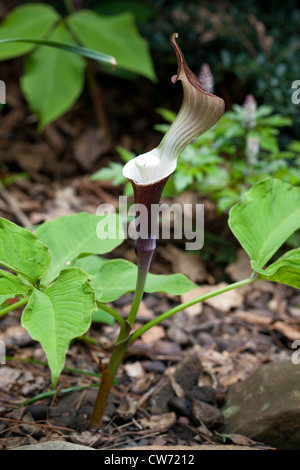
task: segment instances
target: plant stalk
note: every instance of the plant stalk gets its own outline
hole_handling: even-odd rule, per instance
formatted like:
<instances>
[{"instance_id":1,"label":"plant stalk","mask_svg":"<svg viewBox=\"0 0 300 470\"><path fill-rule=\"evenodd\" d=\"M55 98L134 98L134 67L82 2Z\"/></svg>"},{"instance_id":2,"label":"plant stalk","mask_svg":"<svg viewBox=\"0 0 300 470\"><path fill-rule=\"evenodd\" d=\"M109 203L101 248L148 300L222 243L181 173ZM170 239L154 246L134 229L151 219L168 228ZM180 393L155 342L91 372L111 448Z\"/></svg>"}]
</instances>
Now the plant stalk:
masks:
<instances>
[{"instance_id":1,"label":"plant stalk","mask_svg":"<svg viewBox=\"0 0 300 470\"><path fill-rule=\"evenodd\" d=\"M138 237L136 241L137 266L138 268L136 288L130 311L126 322L126 328L121 328L109 362L106 368L103 364L100 364L101 368L102 376L91 420L91 428L100 428L107 401L113 382L114 377L130 343L130 333L133 327L144 292L145 285L151 262L156 246L156 227L151 227L152 219L152 205L158 204L161 196L162 191L166 183L167 177L157 183L145 187L132 182L135 198L135 204L143 204L147 211L147 219L142 222L138 222L139 218L136 215L136 229L138 229L138 225L141 224L147 227L146 237L143 230L137 233L143 232L143 237Z\"/></svg>"},{"instance_id":2,"label":"plant stalk","mask_svg":"<svg viewBox=\"0 0 300 470\"><path fill-rule=\"evenodd\" d=\"M75 10L72 0L63 0L64 5L68 14L71 14L75 12Z\"/></svg>"},{"instance_id":3,"label":"plant stalk","mask_svg":"<svg viewBox=\"0 0 300 470\"><path fill-rule=\"evenodd\" d=\"M111 136L110 129L103 101L103 96L102 89L97 82L92 63L88 58L87 62L87 66L86 73L89 90L93 105L95 117L96 117L99 127L103 129L105 134L106 140L107 142L111 142Z\"/></svg>"},{"instance_id":4,"label":"plant stalk","mask_svg":"<svg viewBox=\"0 0 300 470\"><path fill-rule=\"evenodd\" d=\"M128 340L131 329L130 325L127 322L127 331L121 330L117 341L115 345L108 364L106 368L103 363L100 363L101 371L102 375L99 388L96 399L91 419L90 426L93 429L97 429L101 427L103 417L108 397L112 387L114 378L120 364L123 358L128 346Z\"/></svg>"},{"instance_id":5,"label":"plant stalk","mask_svg":"<svg viewBox=\"0 0 300 470\"><path fill-rule=\"evenodd\" d=\"M90 424L91 428L95 429L101 427L104 412L109 394L112 386L114 377L125 354L129 345L130 333L135 322L136 317L144 291L145 284L147 276L156 244L155 239L138 239L136 245L138 271L137 278L136 288L130 311L127 320L125 322L126 327L120 329L119 336L115 345L109 362L106 368L103 364L100 364L101 368L102 376L92 415Z\"/></svg>"},{"instance_id":6,"label":"plant stalk","mask_svg":"<svg viewBox=\"0 0 300 470\"><path fill-rule=\"evenodd\" d=\"M257 278L251 277L246 279L229 285L225 287L212 292L208 293L186 302L179 305L158 316L152 320L141 327L133 333L128 341L128 347L138 338L144 333L156 325L167 319L180 311L184 310L184 309L213 297L229 291L239 287L245 286L258 280Z\"/></svg>"},{"instance_id":7,"label":"plant stalk","mask_svg":"<svg viewBox=\"0 0 300 470\"><path fill-rule=\"evenodd\" d=\"M126 322L122 316L117 312L113 309L104 303L99 302L101 301L96 301L98 307L109 314L110 315L120 324L121 329L125 329L126 327Z\"/></svg>"},{"instance_id":8,"label":"plant stalk","mask_svg":"<svg viewBox=\"0 0 300 470\"><path fill-rule=\"evenodd\" d=\"M145 285L151 262L156 246L156 240L152 238L147 239L138 239L136 244L137 262L138 271L136 287L131 307L128 318L128 321L133 327L138 311L144 292Z\"/></svg>"}]
</instances>

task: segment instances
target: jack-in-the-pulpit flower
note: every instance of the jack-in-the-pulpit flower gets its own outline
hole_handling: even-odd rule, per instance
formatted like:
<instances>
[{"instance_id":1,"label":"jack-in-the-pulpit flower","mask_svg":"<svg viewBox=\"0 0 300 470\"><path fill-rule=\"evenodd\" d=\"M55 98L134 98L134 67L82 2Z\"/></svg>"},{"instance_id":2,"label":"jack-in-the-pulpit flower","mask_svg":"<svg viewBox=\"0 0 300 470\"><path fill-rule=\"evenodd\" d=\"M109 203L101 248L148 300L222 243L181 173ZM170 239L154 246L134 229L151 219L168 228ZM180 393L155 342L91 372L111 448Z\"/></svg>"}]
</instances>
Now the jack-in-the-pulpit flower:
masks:
<instances>
[{"instance_id":1,"label":"jack-in-the-pulpit flower","mask_svg":"<svg viewBox=\"0 0 300 470\"><path fill-rule=\"evenodd\" d=\"M194 139L212 127L219 119L224 111L224 100L208 92L189 68L181 50L176 41L178 34L174 33L171 37L171 43L176 53L178 66L177 73L171 79L174 84L180 79L183 87L183 100L178 115L158 147L129 161L123 168L123 175L131 181L134 191L135 204L144 207L144 218L138 217L139 221L135 225L144 225L143 236L138 236L136 242L138 273L137 286L131 312L128 318L130 322L135 317L142 294L147 275L156 244L156 229L152 223L152 209L159 204L160 198L164 187L170 175L176 168L178 157L188 144Z\"/></svg>"},{"instance_id":2,"label":"jack-in-the-pulpit flower","mask_svg":"<svg viewBox=\"0 0 300 470\"><path fill-rule=\"evenodd\" d=\"M158 184L163 188L169 176L176 168L178 157L184 149L191 141L199 136L212 127L220 118L224 111L224 101L220 98L208 92L189 68L182 52L176 41L178 34L174 33L171 37L171 43L176 53L178 65L177 75L173 76L171 80L175 84L179 79L182 83L183 89L183 99L181 108L175 120L158 147L131 160L124 167L123 172L124 176L132 182L135 190L135 185L145 186Z\"/></svg>"},{"instance_id":3,"label":"jack-in-the-pulpit flower","mask_svg":"<svg viewBox=\"0 0 300 470\"><path fill-rule=\"evenodd\" d=\"M156 233L151 226L152 218L151 214L153 205L159 205L161 194L170 174L175 170L178 156L191 141L213 126L221 116L224 110L224 103L222 99L208 92L201 84L197 78L190 70L187 65L181 50L176 42L177 34L172 34L171 43L176 53L178 65L177 75L172 77L172 82L182 81L184 94L181 108L174 122L158 147L129 161L123 169L123 175L131 181L134 189L135 204L141 205L147 211L143 211L146 216L142 221L138 215L136 219L136 226L144 222L148 230L141 230L146 236L137 238L136 242L137 262L138 269L136 287L130 311L124 325L120 330L119 335L107 367L103 367L102 377L92 417L91 424L92 428L100 427L106 401L116 372L129 344L130 334L133 328L143 294L149 268L156 245Z\"/></svg>"}]
</instances>

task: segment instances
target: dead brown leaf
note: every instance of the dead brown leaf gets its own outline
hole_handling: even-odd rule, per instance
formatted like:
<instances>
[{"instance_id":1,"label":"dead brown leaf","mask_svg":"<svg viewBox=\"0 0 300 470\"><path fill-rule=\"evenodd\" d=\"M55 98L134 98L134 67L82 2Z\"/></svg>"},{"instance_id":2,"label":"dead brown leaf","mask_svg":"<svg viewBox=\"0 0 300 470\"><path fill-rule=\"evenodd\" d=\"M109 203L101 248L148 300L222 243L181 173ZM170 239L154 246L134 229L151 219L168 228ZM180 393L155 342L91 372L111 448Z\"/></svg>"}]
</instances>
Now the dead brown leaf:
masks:
<instances>
[{"instance_id":1,"label":"dead brown leaf","mask_svg":"<svg viewBox=\"0 0 300 470\"><path fill-rule=\"evenodd\" d=\"M160 415L154 415L149 418L143 418L139 421L141 425L145 428L147 428L153 431L164 431L170 428L175 424L176 420L176 415L174 412L170 412Z\"/></svg>"},{"instance_id":2,"label":"dead brown leaf","mask_svg":"<svg viewBox=\"0 0 300 470\"><path fill-rule=\"evenodd\" d=\"M243 303L244 299L243 290L241 289L234 289L236 290L229 291L206 300L204 302L212 307L225 313L229 312L233 308L240 307ZM206 285L200 288L195 289L184 295L181 299L190 299L198 297L223 288L227 286L228 284L224 282L214 286ZM191 310L186 309L187 313L189 312L190 316L193 316L202 312L198 310L202 308L198 306L196 311L196 306L202 304L195 304L195 309Z\"/></svg>"},{"instance_id":3,"label":"dead brown leaf","mask_svg":"<svg viewBox=\"0 0 300 470\"><path fill-rule=\"evenodd\" d=\"M235 311L233 315L238 318L248 323L264 326L266 326L266 327L272 323L273 319L272 317L268 316L264 316L250 312L240 310L242 311Z\"/></svg>"},{"instance_id":4,"label":"dead brown leaf","mask_svg":"<svg viewBox=\"0 0 300 470\"><path fill-rule=\"evenodd\" d=\"M152 372L148 373L150 374L145 374L141 377L137 379L137 380L133 385L131 389L132 392L136 394L142 394L147 391L152 384L153 380L154 382L155 374Z\"/></svg>"},{"instance_id":5,"label":"dead brown leaf","mask_svg":"<svg viewBox=\"0 0 300 470\"><path fill-rule=\"evenodd\" d=\"M250 438L243 435L237 434L233 434L235 435L229 435L228 437L233 444L245 446L253 446L257 444L258 444L258 442L251 439Z\"/></svg>"},{"instance_id":6,"label":"dead brown leaf","mask_svg":"<svg viewBox=\"0 0 300 470\"><path fill-rule=\"evenodd\" d=\"M215 372L219 379L221 384L226 387L239 381L245 380L249 375L255 371L260 364L260 359L252 354L248 353L244 353L242 354L238 354L229 358L227 364L223 367L216 368Z\"/></svg>"},{"instance_id":7,"label":"dead brown leaf","mask_svg":"<svg viewBox=\"0 0 300 470\"><path fill-rule=\"evenodd\" d=\"M202 261L201 261L200 257L186 251L182 250L171 244L167 244L164 248L160 250L161 255L172 264L173 272L177 273L181 273L185 275L193 282L202 282L207 279L207 273Z\"/></svg>"},{"instance_id":8,"label":"dead brown leaf","mask_svg":"<svg viewBox=\"0 0 300 470\"><path fill-rule=\"evenodd\" d=\"M85 170L91 170L92 166L101 155L110 149L111 145L107 143L104 129L89 129L75 140L74 149L74 154L75 158Z\"/></svg>"},{"instance_id":9,"label":"dead brown leaf","mask_svg":"<svg viewBox=\"0 0 300 470\"><path fill-rule=\"evenodd\" d=\"M276 321L272 326L272 330L278 331L281 333L290 340L292 341L300 339L300 332L298 328L287 324L281 321Z\"/></svg>"},{"instance_id":10,"label":"dead brown leaf","mask_svg":"<svg viewBox=\"0 0 300 470\"><path fill-rule=\"evenodd\" d=\"M128 376L132 378L135 378L140 377L144 374L144 370L140 362L138 361L137 361L133 363L128 363L124 365L124 367Z\"/></svg>"},{"instance_id":11,"label":"dead brown leaf","mask_svg":"<svg viewBox=\"0 0 300 470\"><path fill-rule=\"evenodd\" d=\"M194 298L198 297L203 294L202 293L203 291L201 287L194 289L186 293L181 295L181 302L184 303L194 299ZM201 303L197 303L187 308L185 308L185 310L186 314L191 318L201 314L203 309L203 304Z\"/></svg>"},{"instance_id":12,"label":"dead brown leaf","mask_svg":"<svg viewBox=\"0 0 300 470\"><path fill-rule=\"evenodd\" d=\"M53 171L57 157L57 153L49 148L49 146L44 142L32 144L27 144L23 142L17 142L10 148L9 156L12 160L16 161L22 170L29 173L37 173L43 169L49 169Z\"/></svg>"},{"instance_id":13,"label":"dead brown leaf","mask_svg":"<svg viewBox=\"0 0 300 470\"><path fill-rule=\"evenodd\" d=\"M233 281L237 282L247 278L250 276L252 271L248 255L247 254L244 250L241 249L237 251L237 256L235 261L227 266L225 270L228 275L229 273L229 275Z\"/></svg>"},{"instance_id":14,"label":"dead brown leaf","mask_svg":"<svg viewBox=\"0 0 300 470\"><path fill-rule=\"evenodd\" d=\"M256 356L252 354L244 352L242 353L233 353L231 354L226 351L220 352L210 349L209 350L198 347L195 350L198 357L202 365L206 372L209 372L216 376L221 384L226 387L229 385L245 379L261 364L260 356Z\"/></svg>"},{"instance_id":15,"label":"dead brown leaf","mask_svg":"<svg viewBox=\"0 0 300 470\"><path fill-rule=\"evenodd\" d=\"M3 390L5 392L12 391L15 389L19 389L26 385L26 384L34 382L34 377L30 371L23 370L17 369L7 366L0 367L0 390Z\"/></svg>"},{"instance_id":16,"label":"dead brown leaf","mask_svg":"<svg viewBox=\"0 0 300 470\"><path fill-rule=\"evenodd\" d=\"M131 419L135 414L137 409L137 402L130 397L131 396L126 395L122 401L120 405L116 410L116 412L122 419L127 420Z\"/></svg>"},{"instance_id":17,"label":"dead brown leaf","mask_svg":"<svg viewBox=\"0 0 300 470\"><path fill-rule=\"evenodd\" d=\"M149 330L144 333L141 337L141 339L143 342L151 345L155 343L159 340L165 338L165 329L160 325L156 325Z\"/></svg>"}]
</instances>

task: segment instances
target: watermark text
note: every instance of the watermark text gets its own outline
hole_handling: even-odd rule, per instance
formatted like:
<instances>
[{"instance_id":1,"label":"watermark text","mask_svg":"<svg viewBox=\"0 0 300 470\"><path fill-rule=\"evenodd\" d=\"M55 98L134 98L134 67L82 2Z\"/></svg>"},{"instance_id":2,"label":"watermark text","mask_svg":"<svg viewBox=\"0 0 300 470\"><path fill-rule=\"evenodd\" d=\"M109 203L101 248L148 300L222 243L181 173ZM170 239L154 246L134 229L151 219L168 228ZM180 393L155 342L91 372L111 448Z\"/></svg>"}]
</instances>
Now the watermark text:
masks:
<instances>
[{"instance_id":1,"label":"watermark text","mask_svg":"<svg viewBox=\"0 0 300 470\"><path fill-rule=\"evenodd\" d=\"M2 364L6 364L6 349L4 341L0 340L0 365Z\"/></svg>"},{"instance_id":2,"label":"watermark text","mask_svg":"<svg viewBox=\"0 0 300 470\"><path fill-rule=\"evenodd\" d=\"M6 104L6 86L4 81L2 80L0 80L0 104Z\"/></svg>"},{"instance_id":3,"label":"watermark text","mask_svg":"<svg viewBox=\"0 0 300 470\"><path fill-rule=\"evenodd\" d=\"M292 98L292 103L295 105L299 105L300 103L300 80L294 80L291 86L292 89L296 89L295 90L292 94L291 100Z\"/></svg>"},{"instance_id":4,"label":"watermark text","mask_svg":"<svg viewBox=\"0 0 300 470\"><path fill-rule=\"evenodd\" d=\"M291 347L292 349L296 349L295 353L294 351L291 358L293 364L296 365L300 364L300 340L296 340L292 343Z\"/></svg>"},{"instance_id":5,"label":"watermark text","mask_svg":"<svg viewBox=\"0 0 300 470\"><path fill-rule=\"evenodd\" d=\"M119 209L118 216L120 224L118 229L116 225L116 210L114 206L110 204L101 204L97 209L96 215L107 216L102 218L97 225L96 233L99 239L113 239L120 238L124 229L125 237L135 240L140 239L157 238L164 239L185 240L185 248L188 250L199 250L203 247L204 241L204 204L184 204L174 203L170 205L165 203L157 204L152 204L150 210L144 204L135 204L128 206L126 196L119 196ZM115 217L108 217L113 214Z\"/></svg>"}]
</instances>

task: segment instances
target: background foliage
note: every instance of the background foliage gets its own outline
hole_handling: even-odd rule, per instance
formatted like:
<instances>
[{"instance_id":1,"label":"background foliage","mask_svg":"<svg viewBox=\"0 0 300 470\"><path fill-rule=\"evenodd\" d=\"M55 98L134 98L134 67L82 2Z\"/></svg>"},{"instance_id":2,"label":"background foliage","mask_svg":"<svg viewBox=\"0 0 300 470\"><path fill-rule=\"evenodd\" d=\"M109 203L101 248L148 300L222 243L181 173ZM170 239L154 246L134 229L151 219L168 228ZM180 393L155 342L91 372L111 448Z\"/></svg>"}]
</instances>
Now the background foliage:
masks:
<instances>
[{"instance_id":1,"label":"background foliage","mask_svg":"<svg viewBox=\"0 0 300 470\"><path fill-rule=\"evenodd\" d=\"M117 56L120 66L113 74L107 67L94 67L97 81L106 92L115 88L128 103L128 118L120 124L130 126L132 114L129 109L136 99L144 97L142 108L145 124L140 126L141 133L153 126L160 132L166 130L165 121L171 122L181 103L181 89L169 83L177 63L168 39L175 30L179 32L187 62L194 73L199 73L203 64L209 64L214 78L215 86L214 92L224 98L227 112L219 125L188 148L179 160L178 170L169 183L166 195L179 194L188 189L213 198L221 211L229 208L254 183L267 176L275 176L293 184L299 184L298 171L299 162L300 116L299 107L291 102L292 82L300 78L300 63L297 59L300 47L300 34L299 30L300 8L293 2L273 2L271 15L267 2L252 0L230 2L226 0L213 2L204 1L130 0L69 0L59 1L52 0L45 2L12 1L10 8L22 5L30 9L38 3L44 16L34 27L20 30L22 34L48 35L68 41L68 37L88 47ZM84 89L84 73L86 66L82 58L60 51L46 51L43 47L15 44L6 46L0 55L3 59L25 54L21 87L32 109L39 116L41 128L63 112L79 98ZM140 138L141 144L125 149L118 146L119 142L115 139L115 153L108 166L100 162L100 172L93 179L112 179L116 186L124 182L121 173L122 164L135 154L144 152L151 143ZM258 108L257 120L253 129L248 128L242 117L242 106L248 94L253 95ZM258 147L257 157L250 159L248 151L252 140L253 148L257 139ZM119 104L111 102L106 110L109 121ZM46 80L53 93L44 94L40 86ZM56 93L55 79L69 83ZM16 33L12 24L6 34ZM56 21L54 31L48 28ZM127 185L124 192L129 193L131 188Z\"/></svg>"}]
</instances>

